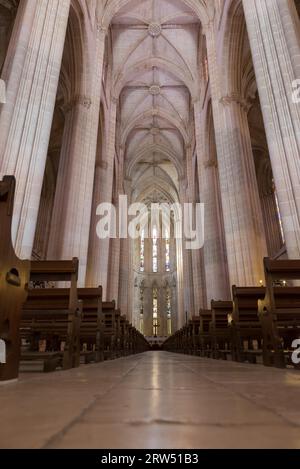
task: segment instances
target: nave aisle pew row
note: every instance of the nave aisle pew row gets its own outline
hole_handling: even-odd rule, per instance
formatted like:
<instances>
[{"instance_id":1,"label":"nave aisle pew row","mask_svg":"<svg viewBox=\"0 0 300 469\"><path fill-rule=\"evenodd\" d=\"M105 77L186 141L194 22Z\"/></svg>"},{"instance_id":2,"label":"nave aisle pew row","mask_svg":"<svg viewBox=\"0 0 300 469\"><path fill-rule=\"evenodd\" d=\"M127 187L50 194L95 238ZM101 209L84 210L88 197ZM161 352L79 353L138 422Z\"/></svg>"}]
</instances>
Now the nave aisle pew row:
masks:
<instances>
[{"instance_id":1,"label":"nave aisle pew row","mask_svg":"<svg viewBox=\"0 0 300 469\"><path fill-rule=\"evenodd\" d=\"M1 346L0 369L0 381L6 381L18 378L20 347L20 332L19 334L22 306L27 296L27 287L29 280L30 262L21 260L16 256L12 241L12 223L15 188L15 178L11 176L6 176L0 183L0 336Z\"/></svg>"},{"instance_id":2,"label":"nave aisle pew row","mask_svg":"<svg viewBox=\"0 0 300 469\"><path fill-rule=\"evenodd\" d=\"M288 364L295 366L296 364L292 362L293 347L292 346L294 341L300 338L300 286L292 286L295 280L299 285L300 275L300 260L280 260L274 261L268 258L264 258L264 264L266 283L266 293L264 299L258 301L258 311L262 327L263 343L263 361L266 366L275 366L280 368L284 367ZM287 285L291 282L291 286Z\"/></svg>"},{"instance_id":3,"label":"nave aisle pew row","mask_svg":"<svg viewBox=\"0 0 300 469\"><path fill-rule=\"evenodd\" d=\"M78 298L77 283L79 260L75 258L71 261L31 261L30 281L34 285L44 285L46 288L29 288L27 300L23 306L21 326L21 335L23 344L21 355L21 361L41 361L44 366L44 371L52 371L61 366L64 370L80 366L80 329L83 310L82 303ZM69 288L51 288L48 282L61 282L70 284Z\"/></svg>"}]
</instances>

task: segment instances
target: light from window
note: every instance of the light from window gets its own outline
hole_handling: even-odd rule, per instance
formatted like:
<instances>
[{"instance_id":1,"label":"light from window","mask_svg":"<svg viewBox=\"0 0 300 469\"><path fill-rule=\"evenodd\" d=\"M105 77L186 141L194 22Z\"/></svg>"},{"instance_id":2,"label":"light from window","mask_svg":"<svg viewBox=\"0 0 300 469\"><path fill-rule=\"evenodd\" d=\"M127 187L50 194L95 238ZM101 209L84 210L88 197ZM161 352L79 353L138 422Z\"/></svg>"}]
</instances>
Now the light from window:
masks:
<instances>
[{"instance_id":1,"label":"light from window","mask_svg":"<svg viewBox=\"0 0 300 469\"><path fill-rule=\"evenodd\" d=\"M158 272L158 233L156 228L153 228L152 242L153 244L153 272L156 273Z\"/></svg>"},{"instance_id":2,"label":"light from window","mask_svg":"<svg viewBox=\"0 0 300 469\"><path fill-rule=\"evenodd\" d=\"M143 230L141 234L140 249L140 271L143 272L145 271L145 231Z\"/></svg>"},{"instance_id":3,"label":"light from window","mask_svg":"<svg viewBox=\"0 0 300 469\"><path fill-rule=\"evenodd\" d=\"M166 232L165 243L166 241L166 272L170 272L170 238L168 232Z\"/></svg>"},{"instance_id":4,"label":"light from window","mask_svg":"<svg viewBox=\"0 0 300 469\"><path fill-rule=\"evenodd\" d=\"M157 288L154 288L153 291L153 336L157 338L158 330L158 292Z\"/></svg>"},{"instance_id":5,"label":"light from window","mask_svg":"<svg viewBox=\"0 0 300 469\"><path fill-rule=\"evenodd\" d=\"M172 334L172 326L171 309L171 293L169 287L167 290L166 307L167 305L167 330L168 336L171 336Z\"/></svg>"}]
</instances>

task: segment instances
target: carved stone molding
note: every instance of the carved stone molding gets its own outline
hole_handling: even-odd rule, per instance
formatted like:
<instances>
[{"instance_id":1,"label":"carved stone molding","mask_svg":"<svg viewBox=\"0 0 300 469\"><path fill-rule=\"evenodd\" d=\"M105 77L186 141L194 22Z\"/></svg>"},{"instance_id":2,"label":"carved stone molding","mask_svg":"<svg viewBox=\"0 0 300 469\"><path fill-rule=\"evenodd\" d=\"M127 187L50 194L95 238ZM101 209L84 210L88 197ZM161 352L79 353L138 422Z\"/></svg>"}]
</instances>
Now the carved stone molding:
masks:
<instances>
[{"instance_id":1,"label":"carved stone molding","mask_svg":"<svg viewBox=\"0 0 300 469\"><path fill-rule=\"evenodd\" d=\"M154 96L157 96L161 94L161 87L158 85L155 84L149 87L149 93Z\"/></svg>"},{"instance_id":2,"label":"carved stone molding","mask_svg":"<svg viewBox=\"0 0 300 469\"><path fill-rule=\"evenodd\" d=\"M69 101L69 102L62 106L62 109L65 114L66 114L72 110L75 106L79 105L84 107L89 110L92 104L92 101L90 97L83 95L77 95L73 98Z\"/></svg>"},{"instance_id":3,"label":"carved stone molding","mask_svg":"<svg viewBox=\"0 0 300 469\"><path fill-rule=\"evenodd\" d=\"M150 132L152 136L156 136L160 134L160 129L155 127L152 127L150 130Z\"/></svg>"},{"instance_id":4,"label":"carved stone molding","mask_svg":"<svg viewBox=\"0 0 300 469\"><path fill-rule=\"evenodd\" d=\"M111 95L111 101L113 104L117 104L119 99L117 99L119 98L113 95Z\"/></svg>"},{"instance_id":5,"label":"carved stone molding","mask_svg":"<svg viewBox=\"0 0 300 469\"><path fill-rule=\"evenodd\" d=\"M108 168L108 163L105 161L99 161L101 162L97 163L97 167L103 169L103 170L107 170Z\"/></svg>"},{"instance_id":6,"label":"carved stone molding","mask_svg":"<svg viewBox=\"0 0 300 469\"><path fill-rule=\"evenodd\" d=\"M225 107L233 103L237 104L242 108L243 112L244 110L247 114L250 109L253 103L249 100L242 97L237 93L233 93L225 96L220 99L221 105L222 103Z\"/></svg>"},{"instance_id":7,"label":"carved stone molding","mask_svg":"<svg viewBox=\"0 0 300 469\"><path fill-rule=\"evenodd\" d=\"M149 24L148 31L149 35L153 37L158 37L160 36L162 32L162 28L161 24L160 24L156 22L153 22Z\"/></svg>"},{"instance_id":8,"label":"carved stone molding","mask_svg":"<svg viewBox=\"0 0 300 469\"><path fill-rule=\"evenodd\" d=\"M97 31L104 34L105 35L106 35L108 31L107 27L106 27L102 24L97 24Z\"/></svg>"},{"instance_id":9,"label":"carved stone molding","mask_svg":"<svg viewBox=\"0 0 300 469\"><path fill-rule=\"evenodd\" d=\"M217 159L209 159L205 161L203 165L205 169L212 168L218 169L216 168L218 168L218 164L216 160Z\"/></svg>"}]
</instances>

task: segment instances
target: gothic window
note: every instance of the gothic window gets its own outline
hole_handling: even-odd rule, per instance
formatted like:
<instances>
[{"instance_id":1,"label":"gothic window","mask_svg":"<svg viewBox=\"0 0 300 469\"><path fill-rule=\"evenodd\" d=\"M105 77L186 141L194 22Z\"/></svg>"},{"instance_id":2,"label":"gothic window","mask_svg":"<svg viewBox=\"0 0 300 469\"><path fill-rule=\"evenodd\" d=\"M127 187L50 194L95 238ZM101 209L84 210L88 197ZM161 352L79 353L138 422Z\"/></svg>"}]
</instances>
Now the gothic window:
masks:
<instances>
[{"instance_id":1,"label":"gothic window","mask_svg":"<svg viewBox=\"0 0 300 469\"><path fill-rule=\"evenodd\" d=\"M171 293L170 288L167 288L166 303L167 321L167 332L168 336L171 336L172 334L172 325L171 312L172 314L171 305Z\"/></svg>"},{"instance_id":2,"label":"gothic window","mask_svg":"<svg viewBox=\"0 0 300 469\"><path fill-rule=\"evenodd\" d=\"M153 273L157 273L158 271L158 234L156 226L155 228L153 228L152 238L153 248L152 256L153 260Z\"/></svg>"},{"instance_id":3,"label":"gothic window","mask_svg":"<svg viewBox=\"0 0 300 469\"><path fill-rule=\"evenodd\" d=\"M166 272L170 272L170 238L168 232L166 231L165 241L166 245L166 253L165 251L166 257L166 265L165 263Z\"/></svg>"},{"instance_id":4,"label":"gothic window","mask_svg":"<svg viewBox=\"0 0 300 469\"><path fill-rule=\"evenodd\" d=\"M140 331L143 335L144 331L144 287L143 282L140 287Z\"/></svg>"},{"instance_id":5,"label":"gothic window","mask_svg":"<svg viewBox=\"0 0 300 469\"><path fill-rule=\"evenodd\" d=\"M141 234L140 247L140 272L144 272L145 270L145 231L143 230Z\"/></svg>"},{"instance_id":6,"label":"gothic window","mask_svg":"<svg viewBox=\"0 0 300 469\"><path fill-rule=\"evenodd\" d=\"M140 325L139 329L142 335L143 333L144 335L144 317L143 313L140 313Z\"/></svg>"},{"instance_id":7,"label":"gothic window","mask_svg":"<svg viewBox=\"0 0 300 469\"><path fill-rule=\"evenodd\" d=\"M157 288L153 288L153 335L155 338L158 334L158 290Z\"/></svg>"}]
</instances>

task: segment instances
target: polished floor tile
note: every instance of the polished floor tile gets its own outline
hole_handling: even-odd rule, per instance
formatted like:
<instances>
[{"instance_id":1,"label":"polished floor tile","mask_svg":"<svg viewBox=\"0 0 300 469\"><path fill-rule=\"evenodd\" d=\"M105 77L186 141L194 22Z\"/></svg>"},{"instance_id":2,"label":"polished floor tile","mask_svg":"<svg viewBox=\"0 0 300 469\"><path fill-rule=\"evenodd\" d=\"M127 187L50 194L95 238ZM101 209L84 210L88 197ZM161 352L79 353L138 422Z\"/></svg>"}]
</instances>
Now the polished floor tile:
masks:
<instances>
[{"instance_id":1,"label":"polished floor tile","mask_svg":"<svg viewBox=\"0 0 300 469\"><path fill-rule=\"evenodd\" d=\"M22 375L17 383L0 386L0 448L11 448L184 448L300 448L300 374L296 371L264 368L260 365L247 365L158 352L150 352L145 354L95 365L83 366L78 369L48 375L33 373Z\"/></svg>"}]
</instances>

